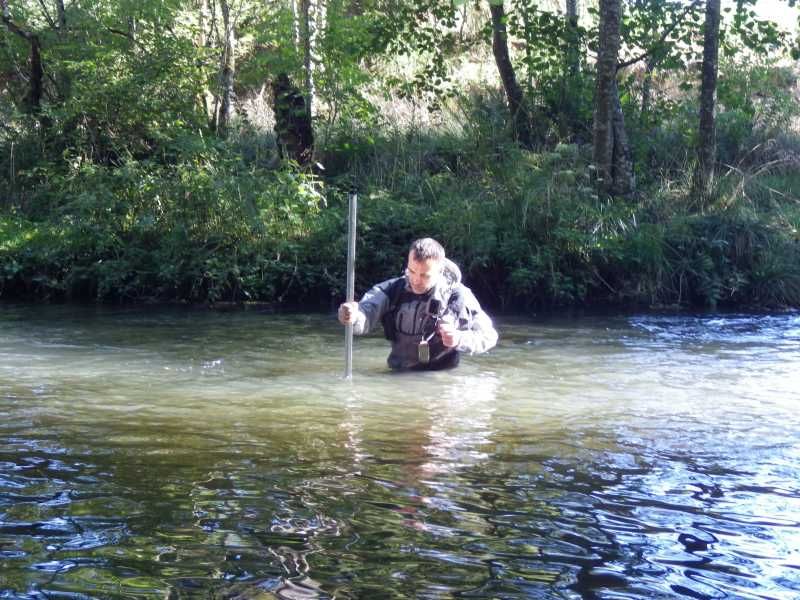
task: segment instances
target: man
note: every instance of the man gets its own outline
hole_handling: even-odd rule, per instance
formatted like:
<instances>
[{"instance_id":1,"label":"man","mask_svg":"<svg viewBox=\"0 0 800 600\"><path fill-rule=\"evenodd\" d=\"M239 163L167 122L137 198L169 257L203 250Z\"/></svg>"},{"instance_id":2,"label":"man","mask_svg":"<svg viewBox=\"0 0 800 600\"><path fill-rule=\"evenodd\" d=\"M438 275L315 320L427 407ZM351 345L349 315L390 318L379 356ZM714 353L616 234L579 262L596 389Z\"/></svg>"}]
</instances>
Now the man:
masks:
<instances>
[{"instance_id":1,"label":"man","mask_svg":"<svg viewBox=\"0 0 800 600\"><path fill-rule=\"evenodd\" d=\"M477 354L487 351L497 343L498 335L489 316L484 312L471 290L462 284L460 271L454 263L446 258L444 248L432 238L422 238L411 243L405 276L387 280L372 287L359 302L342 303L338 311L338 319L344 325L352 324L355 335L367 334L380 322L383 326L385 335L393 344L387 363L391 369L436 370L457 367L461 353Z\"/></svg>"}]
</instances>

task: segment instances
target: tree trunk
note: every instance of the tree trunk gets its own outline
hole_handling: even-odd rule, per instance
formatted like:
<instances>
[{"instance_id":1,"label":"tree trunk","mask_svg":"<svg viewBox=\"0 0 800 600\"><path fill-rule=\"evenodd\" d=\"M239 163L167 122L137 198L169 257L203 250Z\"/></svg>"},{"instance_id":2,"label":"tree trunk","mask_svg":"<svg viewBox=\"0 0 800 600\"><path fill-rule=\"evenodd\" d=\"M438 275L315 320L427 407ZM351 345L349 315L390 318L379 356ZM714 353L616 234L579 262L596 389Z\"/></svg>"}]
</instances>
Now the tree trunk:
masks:
<instances>
[{"instance_id":1,"label":"tree trunk","mask_svg":"<svg viewBox=\"0 0 800 600\"><path fill-rule=\"evenodd\" d=\"M642 86L642 94L640 114L640 125L644 127L647 121L650 108L652 92L653 73L655 68L655 60L651 57L647 57Z\"/></svg>"},{"instance_id":2,"label":"tree trunk","mask_svg":"<svg viewBox=\"0 0 800 600\"><path fill-rule=\"evenodd\" d=\"M299 0L299 22L304 71L304 80L306 109L310 118L313 117L316 96L315 83L315 70L316 58L315 54L317 41L317 26L318 0Z\"/></svg>"},{"instance_id":3,"label":"tree trunk","mask_svg":"<svg viewBox=\"0 0 800 600\"><path fill-rule=\"evenodd\" d=\"M635 184L630 146L624 122L624 115L620 101L616 80L614 80L612 97L613 105L613 142L612 193L616 195L623 195L633 191Z\"/></svg>"},{"instance_id":4,"label":"tree trunk","mask_svg":"<svg viewBox=\"0 0 800 600\"><path fill-rule=\"evenodd\" d=\"M197 4L198 16L198 32L197 43L198 47L203 48L206 46L207 39L206 26L206 22L208 11L208 0L198 0Z\"/></svg>"},{"instance_id":5,"label":"tree trunk","mask_svg":"<svg viewBox=\"0 0 800 600\"><path fill-rule=\"evenodd\" d=\"M234 87L235 75L235 49L236 45L234 25L230 12L229 0L221 0L221 9L223 18L224 34L224 44L222 60L221 85L222 89L220 110L217 125L217 133L223 137L226 136L233 116L235 95Z\"/></svg>"},{"instance_id":6,"label":"tree trunk","mask_svg":"<svg viewBox=\"0 0 800 600\"><path fill-rule=\"evenodd\" d=\"M289 0L291 6L293 21L294 44L295 50L300 51L302 43L301 26L301 16L302 12L300 4L305 0Z\"/></svg>"},{"instance_id":7,"label":"tree trunk","mask_svg":"<svg viewBox=\"0 0 800 600\"><path fill-rule=\"evenodd\" d=\"M59 31L64 31L66 28L66 15L64 1L62 0L56 0L57 14L57 23Z\"/></svg>"},{"instance_id":8,"label":"tree trunk","mask_svg":"<svg viewBox=\"0 0 800 600\"><path fill-rule=\"evenodd\" d=\"M30 66L31 72L29 93L26 100L31 112L36 114L40 111L43 92L43 86L44 72L41 54L41 45L38 36L31 34L29 40L31 48L30 55Z\"/></svg>"},{"instance_id":9,"label":"tree trunk","mask_svg":"<svg viewBox=\"0 0 800 600\"><path fill-rule=\"evenodd\" d=\"M279 154L283 158L292 160L301 166L308 165L312 159L314 142L312 124L306 108L307 104L301 93L291 81L286 73L281 73L272 81L276 138Z\"/></svg>"},{"instance_id":10,"label":"tree trunk","mask_svg":"<svg viewBox=\"0 0 800 600\"><path fill-rule=\"evenodd\" d=\"M566 0L566 21L568 40L567 60L568 68L568 72L572 78L578 75L580 67L580 59L578 26L579 18L579 9L578 0Z\"/></svg>"},{"instance_id":11,"label":"tree trunk","mask_svg":"<svg viewBox=\"0 0 800 600\"><path fill-rule=\"evenodd\" d=\"M209 44L209 37L207 32L209 9L208 0L199 0L197 5L198 13L198 29L197 46L203 53ZM216 110L214 107L214 96L204 82L202 91L200 95L200 102L206 119L211 129L216 131L217 124L216 119Z\"/></svg>"},{"instance_id":12,"label":"tree trunk","mask_svg":"<svg viewBox=\"0 0 800 600\"><path fill-rule=\"evenodd\" d=\"M491 15L493 36L492 41L492 48L495 60L508 101L513 137L523 146L529 148L533 147L531 131L530 116L525 106L525 101L523 93L517 81L509 53L506 26L506 20L503 1L495 3L491 2L489 6Z\"/></svg>"},{"instance_id":13,"label":"tree trunk","mask_svg":"<svg viewBox=\"0 0 800 600\"><path fill-rule=\"evenodd\" d=\"M70 74L67 69L62 69L57 76L57 85L61 99L65 100L71 97L72 79ZM67 32L67 24L64 0L56 0L57 18L57 26L58 32L61 37L65 36Z\"/></svg>"},{"instance_id":14,"label":"tree trunk","mask_svg":"<svg viewBox=\"0 0 800 600\"><path fill-rule=\"evenodd\" d=\"M218 27L217 0L210 0L210 4L204 0L203 5L210 10L210 16L205 41L206 48L215 49L224 45L223 36L220 35ZM208 92L207 97L209 100L209 128L215 132L218 131L220 99L220 86L216 86L214 90Z\"/></svg>"},{"instance_id":15,"label":"tree trunk","mask_svg":"<svg viewBox=\"0 0 800 600\"><path fill-rule=\"evenodd\" d=\"M600 190L615 195L626 194L633 190L634 182L632 162L616 80L620 44L621 0L600 0L600 25L595 102L593 160L596 170L597 185Z\"/></svg>"},{"instance_id":16,"label":"tree trunk","mask_svg":"<svg viewBox=\"0 0 800 600\"><path fill-rule=\"evenodd\" d=\"M698 159L693 178L693 194L702 205L710 194L713 182L716 144L715 143L715 123L714 114L716 99L720 21L720 0L706 0L706 11L700 104L700 112L697 149L697 155Z\"/></svg>"},{"instance_id":17,"label":"tree trunk","mask_svg":"<svg viewBox=\"0 0 800 600\"><path fill-rule=\"evenodd\" d=\"M44 72L41 54L41 44L38 36L19 27L11 18L7 0L0 0L0 8L2 8L2 20L9 31L21 37L27 41L30 47L30 53L29 57L30 67L29 90L25 98L25 107L28 112L37 114L40 110L43 93Z\"/></svg>"},{"instance_id":18,"label":"tree trunk","mask_svg":"<svg viewBox=\"0 0 800 600\"><path fill-rule=\"evenodd\" d=\"M138 24L136 19L133 15L128 18L128 36L131 41L135 47L138 37Z\"/></svg>"},{"instance_id":19,"label":"tree trunk","mask_svg":"<svg viewBox=\"0 0 800 600\"><path fill-rule=\"evenodd\" d=\"M579 111L580 62L581 63L580 33L578 28L579 14L578 0L566 0L565 39L566 46L564 55L564 59L566 67L560 83L561 92L559 112L562 116L560 120L564 126L563 133L567 135L577 135L582 128L578 115Z\"/></svg>"},{"instance_id":20,"label":"tree trunk","mask_svg":"<svg viewBox=\"0 0 800 600\"><path fill-rule=\"evenodd\" d=\"M313 52L312 57L315 71L318 75L324 71L325 65L318 52L320 45L326 39L328 24L328 0L316 0L315 22L315 40L312 48Z\"/></svg>"}]
</instances>

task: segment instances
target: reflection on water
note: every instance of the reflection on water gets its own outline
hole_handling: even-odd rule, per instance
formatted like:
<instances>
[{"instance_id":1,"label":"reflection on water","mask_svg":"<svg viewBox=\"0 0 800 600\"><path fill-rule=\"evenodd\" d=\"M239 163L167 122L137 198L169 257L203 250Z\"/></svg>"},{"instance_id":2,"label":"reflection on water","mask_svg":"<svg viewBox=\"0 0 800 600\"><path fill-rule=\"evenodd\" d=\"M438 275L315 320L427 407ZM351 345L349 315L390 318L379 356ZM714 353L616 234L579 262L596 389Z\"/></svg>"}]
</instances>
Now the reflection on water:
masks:
<instances>
[{"instance_id":1,"label":"reflection on water","mask_svg":"<svg viewBox=\"0 0 800 600\"><path fill-rule=\"evenodd\" d=\"M686 317L660 316L500 321L501 345L488 356L465 359L458 371L402 375L385 372L386 343L378 337L356 340L354 382L342 381L342 332L330 316L139 309L0 308L0 598L625 598L797 598L800 594L800 422L796 408L800 354L799 315Z\"/></svg>"}]
</instances>

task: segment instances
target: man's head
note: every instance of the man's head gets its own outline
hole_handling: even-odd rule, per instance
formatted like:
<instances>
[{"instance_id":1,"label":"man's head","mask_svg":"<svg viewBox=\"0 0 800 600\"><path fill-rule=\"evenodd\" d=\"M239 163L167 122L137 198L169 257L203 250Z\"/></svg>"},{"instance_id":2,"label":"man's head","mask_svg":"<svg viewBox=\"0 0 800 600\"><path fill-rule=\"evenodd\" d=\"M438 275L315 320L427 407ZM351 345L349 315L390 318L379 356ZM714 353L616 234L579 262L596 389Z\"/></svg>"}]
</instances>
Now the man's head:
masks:
<instances>
[{"instance_id":1,"label":"man's head","mask_svg":"<svg viewBox=\"0 0 800 600\"><path fill-rule=\"evenodd\" d=\"M414 241L411 245L408 257L408 265L406 271L406 277L410 288L416 294L423 294L435 286L440 279L445 260L445 252L443 247L435 240L431 238L422 238Z\"/></svg>"}]
</instances>

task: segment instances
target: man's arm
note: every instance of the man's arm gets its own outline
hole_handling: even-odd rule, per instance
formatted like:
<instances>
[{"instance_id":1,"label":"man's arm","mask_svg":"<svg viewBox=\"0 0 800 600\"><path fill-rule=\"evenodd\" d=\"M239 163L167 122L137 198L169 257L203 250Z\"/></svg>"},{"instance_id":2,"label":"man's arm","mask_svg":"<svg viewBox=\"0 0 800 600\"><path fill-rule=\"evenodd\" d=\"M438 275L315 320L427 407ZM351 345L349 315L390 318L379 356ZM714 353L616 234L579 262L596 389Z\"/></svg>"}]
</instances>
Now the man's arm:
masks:
<instances>
[{"instance_id":1,"label":"man's arm","mask_svg":"<svg viewBox=\"0 0 800 600\"><path fill-rule=\"evenodd\" d=\"M457 324L441 324L439 330L444 344L449 347L454 347L457 351L470 354L479 354L487 351L496 345L498 338L498 334L494 327L491 319L483 310L472 292L467 287L462 287L461 292L464 296L464 308L469 312L471 324L469 329L459 330Z\"/></svg>"},{"instance_id":2,"label":"man's arm","mask_svg":"<svg viewBox=\"0 0 800 600\"><path fill-rule=\"evenodd\" d=\"M488 351L496 345L498 340L498 334L490 317L477 305L477 310L472 316L472 325L470 329L462 332L456 350L460 352L471 354L479 354Z\"/></svg>"},{"instance_id":3,"label":"man's arm","mask_svg":"<svg viewBox=\"0 0 800 600\"><path fill-rule=\"evenodd\" d=\"M338 316L339 320L343 325L352 324L354 335L362 335L370 332L379 324L384 314L389 308L391 301L389 295L392 284L398 279L391 279L376 285L366 292L359 302L345 303L339 306Z\"/></svg>"}]
</instances>

